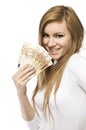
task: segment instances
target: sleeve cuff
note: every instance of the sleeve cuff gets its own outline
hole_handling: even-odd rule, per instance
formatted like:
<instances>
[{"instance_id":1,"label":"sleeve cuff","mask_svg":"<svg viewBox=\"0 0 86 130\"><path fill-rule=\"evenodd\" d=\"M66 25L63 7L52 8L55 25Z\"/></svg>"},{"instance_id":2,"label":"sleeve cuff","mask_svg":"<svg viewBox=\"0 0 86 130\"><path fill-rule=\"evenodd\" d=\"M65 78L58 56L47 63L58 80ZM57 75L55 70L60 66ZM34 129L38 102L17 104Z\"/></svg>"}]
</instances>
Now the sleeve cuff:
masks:
<instances>
[{"instance_id":1,"label":"sleeve cuff","mask_svg":"<svg viewBox=\"0 0 86 130\"><path fill-rule=\"evenodd\" d=\"M30 121L26 121L25 119L25 121L27 125L30 130L39 130L40 118L35 114L34 118Z\"/></svg>"}]
</instances>

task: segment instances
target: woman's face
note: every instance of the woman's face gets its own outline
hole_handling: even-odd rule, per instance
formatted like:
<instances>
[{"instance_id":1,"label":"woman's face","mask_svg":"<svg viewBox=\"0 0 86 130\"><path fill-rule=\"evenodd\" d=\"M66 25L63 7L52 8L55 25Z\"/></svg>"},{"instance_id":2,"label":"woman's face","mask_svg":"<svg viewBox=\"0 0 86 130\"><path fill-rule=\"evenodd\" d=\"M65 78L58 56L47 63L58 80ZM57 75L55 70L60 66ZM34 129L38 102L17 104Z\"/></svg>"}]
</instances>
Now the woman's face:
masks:
<instances>
[{"instance_id":1,"label":"woman's face","mask_svg":"<svg viewBox=\"0 0 86 130\"><path fill-rule=\"evenodd\" d=\"M47 50L52 58L52 59L56 59L58 60L63 56L69 51L70 51L72 44L71 34L69 32L67 28L66 22L65 20L61 22L52 22L46 25L44 30L43 37L43 42L44 46Z\"/></svg>"}]
</instances>

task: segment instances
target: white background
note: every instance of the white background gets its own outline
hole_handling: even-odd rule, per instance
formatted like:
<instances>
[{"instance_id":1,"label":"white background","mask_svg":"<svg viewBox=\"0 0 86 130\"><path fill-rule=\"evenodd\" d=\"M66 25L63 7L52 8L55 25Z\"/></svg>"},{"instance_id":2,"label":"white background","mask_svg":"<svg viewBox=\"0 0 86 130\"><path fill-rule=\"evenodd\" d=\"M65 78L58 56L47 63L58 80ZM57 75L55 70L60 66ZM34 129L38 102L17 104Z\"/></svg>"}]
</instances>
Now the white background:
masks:
<instances>
[{"instance_id":1,"label":"white background","mask_svg":"<svg viewBox=\"0 0 86 130\"><path fill-rule=\"evenodd\" d=\"M84 27L86 31L86 9L85 2L81 0L38 0L40 1L34 0L0 0L0 130L28 130L27 126L26 125L22 119L21 115L20 108L15 88L13 82L11 78L12 76L16 71L19 53L22 45L25 41L29 42L33 44L36 44L38 40L38 30L39 22L42 16L46 11L46 10L52 6L59 4L69 5L69 6L73 7L76 12L80 18L84 26ZM32 90L32 86L34 86L35 85L35 81L30 83L29 86L28 90L30 93ZM86 50L81 52L84 56L86 56ZM86 44L84 39L84 47L86 47ZM31 92L30 94L29 96L31 96Z\"/></svg>"}]
</instances>

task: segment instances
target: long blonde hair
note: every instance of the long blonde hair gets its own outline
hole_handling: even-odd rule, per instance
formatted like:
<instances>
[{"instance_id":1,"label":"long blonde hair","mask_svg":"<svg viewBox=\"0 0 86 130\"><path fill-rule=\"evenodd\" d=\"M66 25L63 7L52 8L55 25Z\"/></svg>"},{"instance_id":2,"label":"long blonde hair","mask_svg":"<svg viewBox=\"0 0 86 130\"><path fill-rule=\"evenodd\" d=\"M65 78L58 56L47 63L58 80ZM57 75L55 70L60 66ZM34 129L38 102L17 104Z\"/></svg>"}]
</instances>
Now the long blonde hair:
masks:
<instances>
[{"instance_id":1,"label":"long blonde hair","mask_svg":"<svg viewBox=\"0 0 86 130\"><path fill-rule=\"evenodd\" d=\"M63 20L65 20L67 25L67 27L71 35L72 39L72 46L69 52L59 60L59 61L55 66L51 66L46 69L38 75L38 78L37 85L33 93L33 98L32 96L33 104L33 105L36 111L35 104L35 97L38 91L45 89L44 90L44 95L43 108L43 112L46 117L46 108L48 108L49 116L51 112L51 116L52 114L52 113L49 106L49 100L52 90L55 84L54 98L56 95L56 93L58 89L61 79L65 66L67 62L71 55L77 52L79 52L80 48L81 48L84 35L84 29L81 22L75 12L72 8L67 6L62 6L62 5L60 6L55 6L49 9L43 16L40 22L39 29L39 44L44 47L43 42L43 37L44 29L47 24L51 22L59 22Z\"/></svg>"}]
</instances>

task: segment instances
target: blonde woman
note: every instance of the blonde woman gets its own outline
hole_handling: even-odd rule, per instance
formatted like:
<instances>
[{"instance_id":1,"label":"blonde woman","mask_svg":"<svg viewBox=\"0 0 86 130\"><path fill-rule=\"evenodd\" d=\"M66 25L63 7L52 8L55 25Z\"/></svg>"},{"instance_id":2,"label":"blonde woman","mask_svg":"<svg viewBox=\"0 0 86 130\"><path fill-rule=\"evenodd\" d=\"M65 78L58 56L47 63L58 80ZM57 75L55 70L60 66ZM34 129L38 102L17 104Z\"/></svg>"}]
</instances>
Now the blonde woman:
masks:
<instances>
[{"instance_id":1,"label":"blonde woman","mask_svg":"<svg viewBox=\"0 0 86 130\"><path fill-rule=\"evenodd\" d=\"M57 6L50 8L43 16L40 22L39 29L39 44L45 48L49 53L52 58L53 64L53 65L49 67L40 73L37 78L37 84L35 89L34 90L32 98L33 104L29 101L27 93L27 89L26 85L29 80L30 80L30 76L34 74L35 70L33 66L27 65L26 65L13 75L13 80L17 89L18 96L20 103L22 115L24 119L25 119L29 129L32 130L86 130L86 77L86 58L82 56L81 56L79 52L82 45L82 43L84 35L84 29L82 24L79 18L75 12L71 7L65 6ZM30 87L32 86L27 86Z\"/></svg>"}]
</instances>

